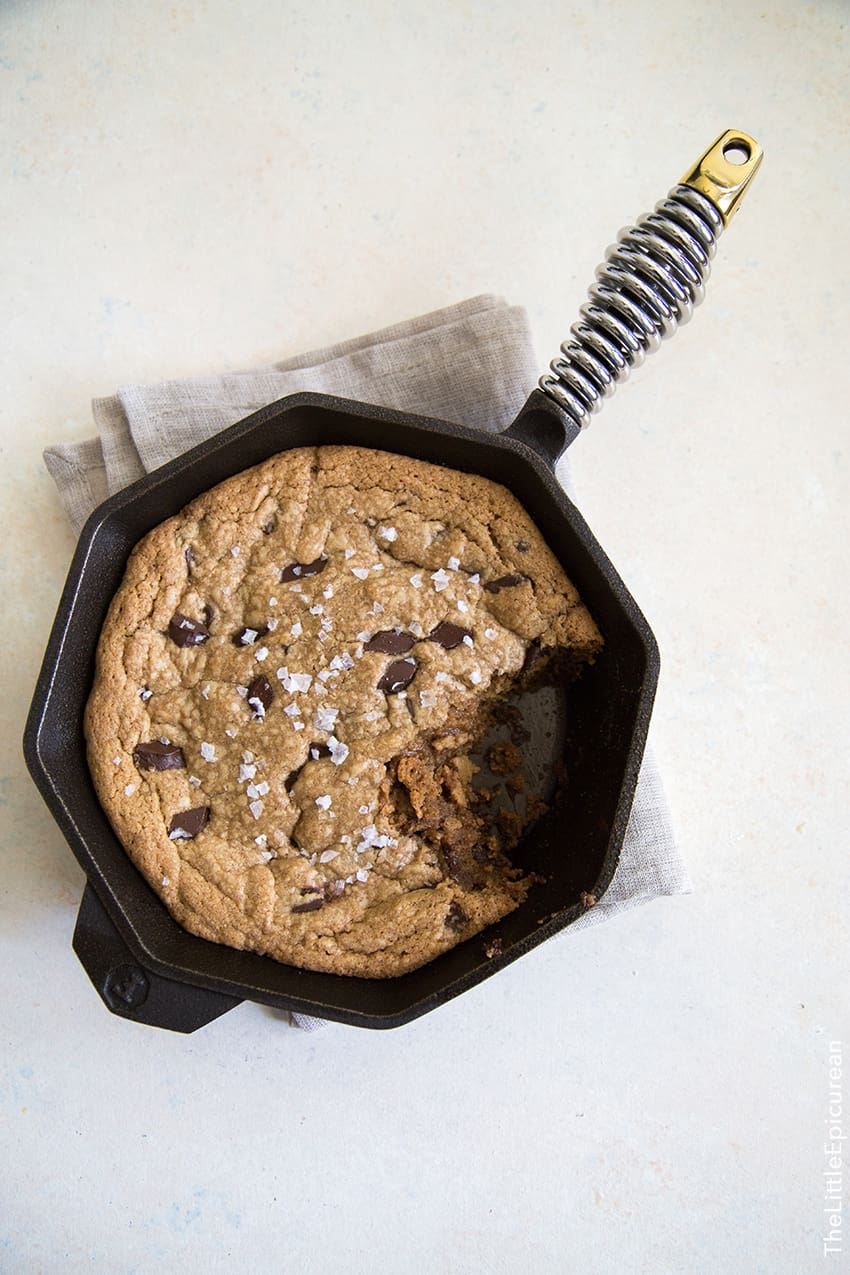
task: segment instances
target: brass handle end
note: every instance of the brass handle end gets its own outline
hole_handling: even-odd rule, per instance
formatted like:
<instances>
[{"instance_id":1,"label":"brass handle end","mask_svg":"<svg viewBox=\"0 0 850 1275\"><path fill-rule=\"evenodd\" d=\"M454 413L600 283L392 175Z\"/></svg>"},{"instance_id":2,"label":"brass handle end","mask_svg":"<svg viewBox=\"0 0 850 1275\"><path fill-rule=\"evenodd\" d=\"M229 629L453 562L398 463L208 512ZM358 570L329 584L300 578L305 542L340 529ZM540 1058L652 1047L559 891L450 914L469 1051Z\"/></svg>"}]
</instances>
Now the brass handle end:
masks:
<instances>
[{"instance_id":1,"label":"brass handle end","mask_svg":"<svg viewBox=\"0 0 850 1275\"><path fill-rule=\"evenodd\" d=\"M696 190L708 198L719 212L727 226L762 163L763 152L756 140L742 131L730 129L721 134L683 177L681 183Z\"/></svg>"}]
</instances>

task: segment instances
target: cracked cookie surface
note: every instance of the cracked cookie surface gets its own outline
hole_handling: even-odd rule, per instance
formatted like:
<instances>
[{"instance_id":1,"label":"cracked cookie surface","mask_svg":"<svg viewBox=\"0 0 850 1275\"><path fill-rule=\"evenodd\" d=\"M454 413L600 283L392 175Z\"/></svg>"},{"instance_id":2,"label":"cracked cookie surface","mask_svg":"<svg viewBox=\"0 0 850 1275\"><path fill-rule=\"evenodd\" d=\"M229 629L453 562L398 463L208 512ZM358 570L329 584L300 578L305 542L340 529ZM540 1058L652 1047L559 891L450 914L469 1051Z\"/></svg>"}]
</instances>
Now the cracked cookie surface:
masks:
<instances>
[{"instance_id":1,"label":"cracked cookie surface","mask_svg":"<svg viewBox=\"0 0 850 1275\"><path fill-rule=\"evenodd\" d=\"M129 855L179 923L197 935L301 967L358 976L389 977L415 969L514 910L529 887L504 856L509 849L476 813L469 750L483 733L488 710L540 660L555 659L564 678L594 659L603 644L598 629L528 514L506 489L483 478L389 453L343 445L286 451L206 492L136 545L103 627L85 723L89 764L100 800Z\"/></svg>"}]
</instances>

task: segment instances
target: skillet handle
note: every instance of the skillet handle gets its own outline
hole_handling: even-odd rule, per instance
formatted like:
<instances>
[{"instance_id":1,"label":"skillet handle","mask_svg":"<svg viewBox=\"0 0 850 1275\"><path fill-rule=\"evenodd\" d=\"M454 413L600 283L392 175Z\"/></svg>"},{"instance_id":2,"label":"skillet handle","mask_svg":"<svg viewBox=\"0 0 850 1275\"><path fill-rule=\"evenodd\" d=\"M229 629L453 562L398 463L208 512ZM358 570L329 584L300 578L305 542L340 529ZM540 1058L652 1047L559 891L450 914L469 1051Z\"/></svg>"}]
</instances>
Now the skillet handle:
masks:
<instances>
[{"instance_id":1,"label":"skillet handle","mask_svg":"<svg viewBox=\"0 0 850 1275\"><path fill-rule=\"evenodd\" d=\"M553 464L622 381L681 324L687 322L703 297L717 240L736 211L763 159L762 149L753 138L739 130L725 130L653 211L619 233L616 243L609 248L568 339L513 424L504 432L531 445ZM554 424L542 411L541 396L558 409L562 422L560 446Z\"/></svg>"},{"instance_id":2,"label":"skillet handle","mask_svg":"<svg viewBox=\"0 0 850 1275\"><path fill-rule=\"evenodd\" d=\"M238 998L164 978L142 967L127 947L102 905L91 885L87 884L83 893L73 938L73 948L105 1005L113 1014L149 1025L190 1034L240 1004Z\"/></svg>"}]
</instances>

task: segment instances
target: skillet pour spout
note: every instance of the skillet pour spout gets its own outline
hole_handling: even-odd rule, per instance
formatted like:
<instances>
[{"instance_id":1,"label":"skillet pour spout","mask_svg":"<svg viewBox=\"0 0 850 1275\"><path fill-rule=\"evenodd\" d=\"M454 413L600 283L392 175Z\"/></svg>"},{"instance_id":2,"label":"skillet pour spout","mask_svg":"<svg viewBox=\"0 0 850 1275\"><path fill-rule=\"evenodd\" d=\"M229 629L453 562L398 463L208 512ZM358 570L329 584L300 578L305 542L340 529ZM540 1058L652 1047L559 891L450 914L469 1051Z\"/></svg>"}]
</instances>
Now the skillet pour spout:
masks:
<instances>
[{"instance_id":1,"label":"skillet pour spout","mask_svg":"<svg viewBox=\"0 0 850 1275\"><path fill-rule=\"evenodd\" d=\"M401 1026L466 991L582 916L589 896L600 899L613 878L625 836L658 677L660 657L650 627L593 534L554 476L554 463L633 367L689 317L702 296L716 242L760 165L763 152L749 135L728 129L653 211L623 232L608 253L567 341L511 426L499 436L460 425L320 394L300 393L271 404L117 493L95 510L81 533L47 645L24 734L24 752L31 775L88 879L72 945L108 1010L122 1017L180 1032L193 1032L244 1000L368 1028ZM564 744L570 774L562 804L535 824L520 847L523 867L543 880L520 908L486 931L418 969L394 979L353 978L298 969L198 938L179 927L124 852L99 804L87 766L83 716L92 683L99 632L132 550L142 536L208 489L284 450L326 444L353 445L402 454L489 478L507 487L523 503L582 596L607 640L601 656L570 689Z\"/></svg>"}]
</instances>

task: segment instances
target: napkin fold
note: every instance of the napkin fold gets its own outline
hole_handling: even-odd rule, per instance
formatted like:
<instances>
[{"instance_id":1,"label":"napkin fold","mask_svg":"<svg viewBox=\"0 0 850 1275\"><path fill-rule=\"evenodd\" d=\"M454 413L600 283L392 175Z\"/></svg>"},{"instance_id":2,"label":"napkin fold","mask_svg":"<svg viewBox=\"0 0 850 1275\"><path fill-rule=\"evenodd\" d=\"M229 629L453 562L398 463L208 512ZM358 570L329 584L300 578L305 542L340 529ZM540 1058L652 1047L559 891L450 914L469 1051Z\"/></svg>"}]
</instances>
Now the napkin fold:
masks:
<instances>
[{"instance_id":1,"label":"napkin fold","mask_svg":"<svg viewBox=\"0 0 850 1275\"><path fill-rule=\"evenodd\" d=\"M98 436L80 443L58 443L45 450L44 459L72 525L79 530L92 510L111 494L270 402L302 390L323 392L460 423L489 432L500 432L512 422L537 378L537 365L525 309L508 305L500 298L485 294L354 339L253 370L124 387L115 396L92 401ZM656 897L689 892L691 886L673 834L659 769L649 747L643 762L627 832L615 877L603 898L568 929L566 935ZM568 457L559 462L558 478L573 495ZM294 1025L310 1030L322 1025L320 1021L292 1014Z\"/></svg>"}]
</instances>

